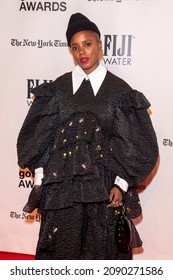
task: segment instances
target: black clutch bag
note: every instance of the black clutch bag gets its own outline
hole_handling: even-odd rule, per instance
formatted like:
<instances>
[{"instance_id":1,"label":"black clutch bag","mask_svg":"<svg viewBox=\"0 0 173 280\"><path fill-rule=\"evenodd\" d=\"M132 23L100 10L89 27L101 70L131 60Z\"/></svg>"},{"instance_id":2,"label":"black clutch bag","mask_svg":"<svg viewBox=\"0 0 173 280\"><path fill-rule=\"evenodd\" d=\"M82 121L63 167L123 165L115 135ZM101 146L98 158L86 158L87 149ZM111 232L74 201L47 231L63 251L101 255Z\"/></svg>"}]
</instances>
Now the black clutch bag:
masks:
<instances>
[{"instance_id":1,"label":"black clutch bag","mask_svg":"<svg viewBox=\"0 0 173 280\"><path fill-rule=\"evenodd\" d=\"M123 206L116 208L115 213L117 215L117 219L115 235L117 246L118 251L125 253L127 253L131 250L132 246L132 222L127 216L125 212L125 207Z\"/></svg>"}]
</instances>

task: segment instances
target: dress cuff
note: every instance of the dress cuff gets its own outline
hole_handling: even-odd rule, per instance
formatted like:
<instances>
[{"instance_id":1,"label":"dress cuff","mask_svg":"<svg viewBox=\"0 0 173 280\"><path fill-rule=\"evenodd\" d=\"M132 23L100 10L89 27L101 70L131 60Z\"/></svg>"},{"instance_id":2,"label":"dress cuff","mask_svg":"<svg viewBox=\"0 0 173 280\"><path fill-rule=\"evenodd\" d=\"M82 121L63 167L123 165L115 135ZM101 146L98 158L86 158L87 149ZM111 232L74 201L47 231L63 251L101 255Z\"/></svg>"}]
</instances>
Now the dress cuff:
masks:
<instances>
[{"instance_id":1,"label":"dress cuff","mask_svg":"<svg viewBox=\"0 0 173 280\"><path fill-rule=\"evenodd\" d=\"M43 169L44 168L40 167L36 169L35 170L34 185L41 185L43 177Z\"/></svg>"},{"instance_id":2,"label":"dress cuff","mask_svg":"<svg viewBox=\"0 0 173 280\"><path fill-rule=\"evenodd\" d=\"M127 192L128 188L128 183L123 179L118 176L117 175L114 183L114 184L118 185L123 191Z\"/></svg>"}]
</instances>

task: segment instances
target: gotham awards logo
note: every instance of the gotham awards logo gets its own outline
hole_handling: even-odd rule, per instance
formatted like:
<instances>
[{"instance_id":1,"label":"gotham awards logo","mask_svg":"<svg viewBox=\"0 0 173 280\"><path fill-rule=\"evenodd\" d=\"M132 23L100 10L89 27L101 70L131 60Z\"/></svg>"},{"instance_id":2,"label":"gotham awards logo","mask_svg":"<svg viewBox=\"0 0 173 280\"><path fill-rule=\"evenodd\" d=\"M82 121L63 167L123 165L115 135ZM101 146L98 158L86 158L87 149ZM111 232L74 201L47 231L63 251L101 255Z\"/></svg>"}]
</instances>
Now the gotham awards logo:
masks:
<instances>
[{"instance_id":1,"label":"gotham awards logo","mask_svg":"<svg viewBox=\"0 0 173 280\"><path fill-rule=\"evenodd\" d=\"M48 11L52 11L54 12L59 11L63 12L67 10L67 3L64 1L53 2L51 1L31 1L21 0L20 6L19 7L19 11L26 11L31 12L36 11L43 11L47 12Z\"/></svg>"}]
</instances>

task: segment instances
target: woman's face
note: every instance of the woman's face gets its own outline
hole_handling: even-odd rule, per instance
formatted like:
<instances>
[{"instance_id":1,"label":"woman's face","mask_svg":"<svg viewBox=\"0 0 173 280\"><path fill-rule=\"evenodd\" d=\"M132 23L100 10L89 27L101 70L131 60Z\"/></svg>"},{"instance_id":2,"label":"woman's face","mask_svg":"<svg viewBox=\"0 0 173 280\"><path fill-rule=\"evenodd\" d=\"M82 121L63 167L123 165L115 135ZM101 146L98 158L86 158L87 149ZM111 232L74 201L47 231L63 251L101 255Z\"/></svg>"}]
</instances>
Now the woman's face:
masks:
<instances>
[{"instance_id":1,"label":"woman's face","mask_svg":"<svg viewBox=\"0 0 173 280\"><path fill-rule=\"evenodd\" d=\"M76 63L77 64L81 67L86 74L89 74L97 68L99 64L100 56L102 48L102 44L98 37L97 33L90 31L81 31L75 34L74 34L70 42L71 52Z\"/></svg>"}]
</instances>

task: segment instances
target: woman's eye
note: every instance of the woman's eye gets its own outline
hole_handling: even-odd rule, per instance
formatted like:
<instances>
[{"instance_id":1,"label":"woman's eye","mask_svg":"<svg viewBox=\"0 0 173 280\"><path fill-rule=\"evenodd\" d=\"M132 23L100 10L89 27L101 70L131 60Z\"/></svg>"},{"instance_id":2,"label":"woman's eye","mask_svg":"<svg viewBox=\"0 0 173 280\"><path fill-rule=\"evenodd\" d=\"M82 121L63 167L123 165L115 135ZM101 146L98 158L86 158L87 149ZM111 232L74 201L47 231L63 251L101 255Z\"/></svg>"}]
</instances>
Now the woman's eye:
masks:
<instances>
[{"instance_id":1,"label":"woman's eye","mask_svg":"<svg viewBox=\"0 0 173 280\"><path fill-rule=\"evenodd\" d=\"M72 48L73 51L76 51L77 49L76 45L75 47L74 45Z\"/></svg>"},{"instance_id":2,"label":"woman's eye","mask_svg":"<svg viewBox=\"0 0 173 280\"><path fill-rule=\"evenodd\" d=\"M90 47L91 45L91 43L89 42L85 44L86 47Z\"/></svg>"}]
</instances>

